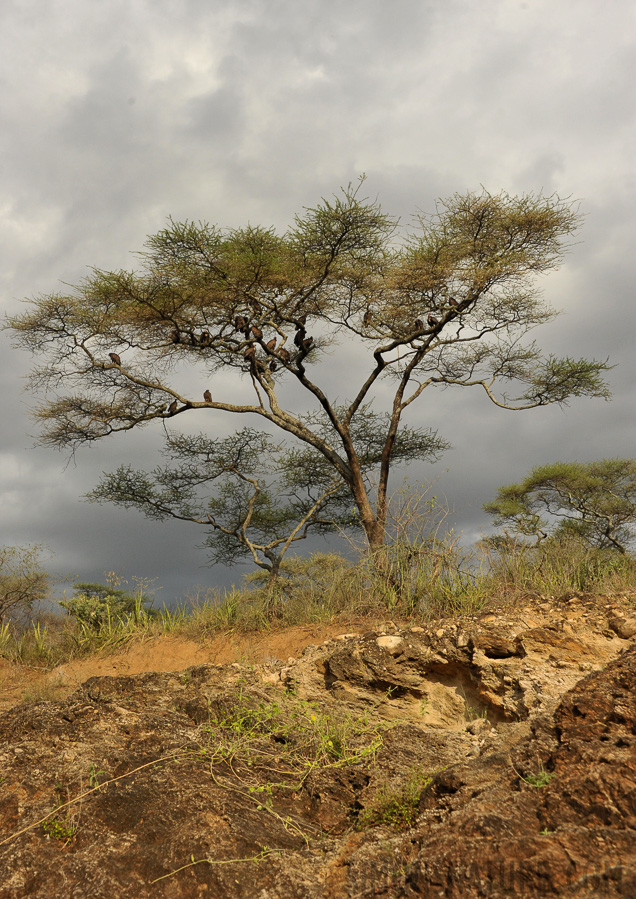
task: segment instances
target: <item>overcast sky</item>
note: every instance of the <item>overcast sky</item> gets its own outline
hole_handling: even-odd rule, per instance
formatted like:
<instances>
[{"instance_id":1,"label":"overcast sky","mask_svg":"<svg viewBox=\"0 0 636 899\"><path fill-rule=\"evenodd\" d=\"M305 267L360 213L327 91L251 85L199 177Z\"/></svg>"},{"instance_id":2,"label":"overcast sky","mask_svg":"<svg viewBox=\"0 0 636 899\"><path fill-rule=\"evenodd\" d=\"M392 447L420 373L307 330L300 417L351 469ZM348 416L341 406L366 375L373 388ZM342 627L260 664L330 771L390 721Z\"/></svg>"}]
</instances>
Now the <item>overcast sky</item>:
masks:
<instances>
[{"instance_id":1,"label":"overcast sky","mask_svg":"<svg viewBox=\"0 0 636 899\"><path fill-rule=\"evenodd\" d=\"M0 4L0 294L3 312L19 312L21 300L79 281L90 268L134 268L133 252L171 216L237 226L251 222L286 229L296 213L366 172L367 191L404 222L417 210L433 211L435 198L484 186L490 191L558 193L580 199L585 221L566 263L539 283L546 299L564 314L534 334L546 351L611 360L612 401L577 399L568 407L513 413L497 409L477 392L440 391L413 408L412 422L435 428L454 445L439 465L412 469L414 479L440 476L437 491L445 494L467 543L490 524L480 507L503 485L521 479L531 467L553 461L634 455L634 308L636 211L636 6L632 0L391 0L10 0ZM104 470L126 463L150 468L158 462L160 430L126 435L78 452L75 459L35 446L38 431L29 413L37 401L24 392L24 377L33 361L1 331L0 544L42 543L51 550L50 571L87 580L103 580L104 572L158 579L160 601L182 596L195 585L239 581L245 569L209 569L196 527L149 522L139 513L83 501Z\"/></svg>"}]
</instances>

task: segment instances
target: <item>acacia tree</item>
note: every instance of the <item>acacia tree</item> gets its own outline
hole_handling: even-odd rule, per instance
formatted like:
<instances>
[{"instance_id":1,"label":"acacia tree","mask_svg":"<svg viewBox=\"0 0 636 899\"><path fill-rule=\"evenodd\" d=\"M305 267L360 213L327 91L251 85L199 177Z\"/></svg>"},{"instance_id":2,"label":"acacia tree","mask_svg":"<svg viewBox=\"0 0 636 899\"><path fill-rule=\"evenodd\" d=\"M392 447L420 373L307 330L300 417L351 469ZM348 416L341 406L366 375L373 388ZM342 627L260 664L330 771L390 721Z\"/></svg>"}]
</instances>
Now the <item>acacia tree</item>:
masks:
<instances>
[{"instance_id":1,"label":"acacia tree","mask_svg":"<svg viewBox=\"0 0 636 899\"><path fill-rule=\"evenodd\" d=\"M37 297L32 311L9 320L18 342L39 355L31 385L48 396L37 412L43 427L43 443L72 449L116 433L204 409L208 415L249 414L277 428L319 453L348 488L371 550L381 556L386 530L388 481L406 411L429 387L479 387L496 406L516 410L566 402L575 395L608 396L601 362L542 356L537 344L520 342L528 331L554 317L535 290L534 277L555 267L579 221L574 207L556 196L467 193L440 203L434 216L418 216L411 232L402 232L376 202L361 197L359 184L302 213L284 236L266 228L223 229L203 223L173 223L148 239L138 272L96 270L69 293ZM364 419L370 403L389 397L373 476L364 468ZM430 434L414 429L410 435L410 459L430 454ZM189 363L198 369L198 380L185 381L176 367ZM342 377L336 389L327 386L336 365ZM320 412L321 427L300 411ZM327 352L338 354L341 361L323 365ZM244 382L228 386L228 371Z\"/></svg>"},{"instance_id":2,"label":"acacia tree","mask_svg":"<svg viewBox=\"0 0 636 899\"><path fill-rule=\"evenodd\" d=\"M551 534L575 533L592 545L602 549L613 548L624 554L633 538L633 529L636 522L636 459L606 459L589 463L565 462L536 467L521 483L501 487L495 500L483 508L494 517L496 525L512 528L518 535L535 537L539 543Z\"/></svg>"}]
</instances>

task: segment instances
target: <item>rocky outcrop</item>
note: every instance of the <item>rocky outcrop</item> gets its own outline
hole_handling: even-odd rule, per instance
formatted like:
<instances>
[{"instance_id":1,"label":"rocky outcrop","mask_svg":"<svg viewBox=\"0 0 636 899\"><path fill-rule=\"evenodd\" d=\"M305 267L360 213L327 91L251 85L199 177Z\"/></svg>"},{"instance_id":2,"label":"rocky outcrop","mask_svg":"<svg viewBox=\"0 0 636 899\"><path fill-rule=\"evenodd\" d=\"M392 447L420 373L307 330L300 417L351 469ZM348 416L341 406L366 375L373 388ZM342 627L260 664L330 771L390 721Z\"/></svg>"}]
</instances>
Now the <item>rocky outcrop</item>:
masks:
<instances>
[{"instance_id":1,"label":"rocky outcrop","mask_svg":"<svg viewBox=\"0 0 636 899\"><path fill-rule=\"evenodd\" d=\"M259 897L263 899L366 897L636 896L636 617L630 601L575 598L555 604L531 604L474 618L340 635L284 664L197 666L184 672L91 678L66 700L15 707L0 716L0 899L27 897Z\"/></svg>"}]
</instances>

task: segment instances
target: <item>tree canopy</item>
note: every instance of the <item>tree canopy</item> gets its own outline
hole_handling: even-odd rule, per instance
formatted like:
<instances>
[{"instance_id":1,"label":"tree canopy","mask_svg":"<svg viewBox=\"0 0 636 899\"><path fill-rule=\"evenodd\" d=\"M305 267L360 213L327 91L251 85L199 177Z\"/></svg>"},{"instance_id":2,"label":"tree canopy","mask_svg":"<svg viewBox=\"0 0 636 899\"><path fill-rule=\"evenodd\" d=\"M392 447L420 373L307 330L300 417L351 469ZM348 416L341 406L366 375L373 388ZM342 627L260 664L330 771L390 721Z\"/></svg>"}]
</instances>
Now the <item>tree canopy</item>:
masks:
<instances>
[{"instance_id":1,"label":"tree canopy","mask_svg":"<svg viewBox=\"0 0 636 899\"><path fill-rule=\"evenodd\" d=\"M589 543L602 549L613 548L624 554L634 537L633 530L636 520L636 459L607 459L588 463L562 462L534 468L522 483L500 487L497 498L483 507L494 517L496 524L513 530L516 534L534 537L539 541L551 534L575 533Z\"/></svg>"},{"instance_id":2,"label":"tree canopy","mask_svg":"<svg viewBox=\"0 0 636 899\"><path fill-rule=\"evenodd\" d=\"M227 230L207 223L172 222L148 240L137 271L96 270L69 291L35 298L31 310L8 321L18 343L39 357L30 382L45 398L37 411L45 444L73 449L116 433L197 413L227 421L227 414L253 417L265 430L278 429L319 455L349 492L371 548L378 551L385 539L389 474L395 462L436 457L442 445L433 430L403 428L403 414L428 389L452 387L478 388L496 405L513 411L566 402L576 396L609 396L603 376L607 363L542 354L536 342L523 342L524 334L554 317L536 289L535 277L556 267L580 221L575 205L556 196L465 193L440 202L434 215L416 215L412 229L403 229L374 201L362 197L362 181L299 215L285 235L257 225ZM386 404L381 429L367 427L370 407Z\"/></svg>"}]
</instances>

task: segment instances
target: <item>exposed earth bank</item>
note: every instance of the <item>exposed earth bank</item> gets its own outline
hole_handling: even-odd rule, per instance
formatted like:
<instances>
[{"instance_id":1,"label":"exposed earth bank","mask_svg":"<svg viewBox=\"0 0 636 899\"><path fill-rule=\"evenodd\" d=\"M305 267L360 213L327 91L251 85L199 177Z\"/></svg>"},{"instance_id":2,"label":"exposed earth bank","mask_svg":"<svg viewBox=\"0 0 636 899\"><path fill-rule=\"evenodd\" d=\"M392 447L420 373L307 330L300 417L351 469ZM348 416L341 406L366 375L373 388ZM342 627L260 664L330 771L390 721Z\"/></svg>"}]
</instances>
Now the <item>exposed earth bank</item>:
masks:
<instances>
[{"instance_id":1,"label":"exposed earth bank","mask_svg":"<svg viewBox=\"0 0 636 899\"><path fill-rule=\"evenodd\" d=\"M23 897L102 899L117 897L258 897L262 899L365 897L636 897L636 609L630 598L571 597L551 602L533 602L476 617L406 625L388 622L380 629L324 634L309 646L297 633L294 656L278 658L291 645L278 633L265 638L260 653L241 652L219 664L167 663L169 642L143 646L152 670L135 674L134 653L101 661L114 676L67 666L49 676L68 697L16 705L0 714L0 899Z\"/></svg>"}]
</instances>

